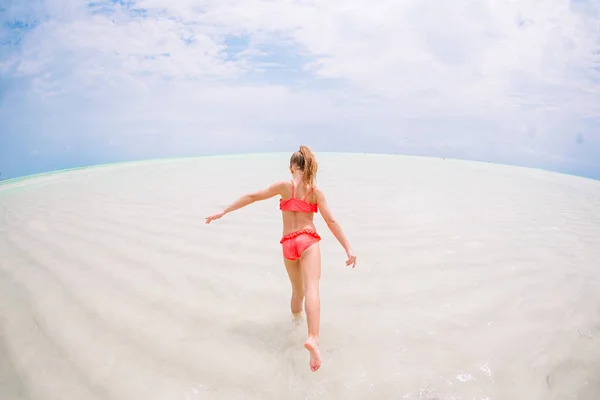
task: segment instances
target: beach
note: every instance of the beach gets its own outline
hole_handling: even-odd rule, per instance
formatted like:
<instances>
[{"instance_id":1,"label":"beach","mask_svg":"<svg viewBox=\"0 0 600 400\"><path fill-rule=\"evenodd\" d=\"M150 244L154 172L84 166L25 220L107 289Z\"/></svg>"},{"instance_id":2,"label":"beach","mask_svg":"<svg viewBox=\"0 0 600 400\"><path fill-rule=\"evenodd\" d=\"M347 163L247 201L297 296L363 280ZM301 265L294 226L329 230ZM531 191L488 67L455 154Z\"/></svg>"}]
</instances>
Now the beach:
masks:
<instances>
[{"instance_id":1,"label":"beach","mask_svg":"<svg viewBox=\"0 0 600 400\"><path fill-rule=\"evenodd\" d=\"M289 154L258 154L164 160L107 165L1 182L0 188L0 399L55 400L356 399L600 400L600 181L532 169L455 160L385 155L317 153L319 172L317 181L358 256L355 270L345 266L346 255L319 215L314 218L322 239L321 318L321 370L311 373L305 348L306 324L293 325L289 307L291 289L281 255L281 219L277 198L250 205L206 226L203 219L247 192L261 189L274 181L289 179Z\"/></svg>"}]
</instances>

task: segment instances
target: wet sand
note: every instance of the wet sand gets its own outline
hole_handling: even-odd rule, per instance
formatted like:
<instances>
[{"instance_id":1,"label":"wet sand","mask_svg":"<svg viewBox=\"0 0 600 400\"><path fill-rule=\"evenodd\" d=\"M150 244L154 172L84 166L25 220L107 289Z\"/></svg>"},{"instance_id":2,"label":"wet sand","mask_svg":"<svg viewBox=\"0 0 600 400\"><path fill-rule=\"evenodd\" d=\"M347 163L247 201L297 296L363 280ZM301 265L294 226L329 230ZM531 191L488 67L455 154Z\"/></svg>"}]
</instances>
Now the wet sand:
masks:
<instances>
[{"instance_id":1,"label":"wet sand","mask_svg":"<svg viewBox=\"0 0 600 400\"><path fill-rule=\"evenodd\" d=\"M0 183L0 399L56 400L61 399L185 400L224 399L571 399L596 400L600 398L600 182L536 170L469 162L397 156L320 154L319 185L325 190L333 210L359 255L355 271L344 266L345 254L318 215L316 223L323 240L321 351L324 364L316 374L309 371L307 351L302 347L307 326L293 327L289 309L290 286L282 260L280 245L281 224L277 198L249 206L206 226L203 218L248 191L264 187L276 179L288 179L288 153L172 160L103 166Z\"/></svg>"}]
</instances>

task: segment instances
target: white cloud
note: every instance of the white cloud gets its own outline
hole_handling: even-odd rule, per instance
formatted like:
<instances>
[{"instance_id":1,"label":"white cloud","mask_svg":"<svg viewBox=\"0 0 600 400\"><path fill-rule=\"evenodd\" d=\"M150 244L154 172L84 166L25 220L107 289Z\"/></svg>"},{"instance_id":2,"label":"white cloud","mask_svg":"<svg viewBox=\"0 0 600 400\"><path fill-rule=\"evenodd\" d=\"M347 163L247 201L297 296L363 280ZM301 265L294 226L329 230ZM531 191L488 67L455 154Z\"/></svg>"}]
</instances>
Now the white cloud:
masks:
<instances>
[{"instance_id":1,"label":"white cloud","mask_svg":"<svg viewBox=\"0 0 600 400\"><path fill-rule=\"evenodd\" d=\"M42 23L26 34L17 51L0 62L4 76L12 73L8 65L16 65L15 75L29 82L27 102L17 95L11 109L54 123L56 136L105 135L112 146L149 140L149 146L195 149L223 150L230 144L238 150L268 150L277 148L277 140L294 147L298 141L329 149L432 153L491 159L542 166L556 166L582 156L581 163L600 166L598 161L587 159L590 148L600 151L600 61L599 1L586 0L456 0L448 3L435 0L324 1L312 0L143 0L115 3L108 1L95 2L47 0L39 2L29 12L42 17ZM68 118L70 122L62 130L60 121ZM578 140L579 131L584 131L585 141ZM234 49L228 47L232 40L239 40ZM366 146L372 140L380 146Z\"/></svg>"}]
</instances>

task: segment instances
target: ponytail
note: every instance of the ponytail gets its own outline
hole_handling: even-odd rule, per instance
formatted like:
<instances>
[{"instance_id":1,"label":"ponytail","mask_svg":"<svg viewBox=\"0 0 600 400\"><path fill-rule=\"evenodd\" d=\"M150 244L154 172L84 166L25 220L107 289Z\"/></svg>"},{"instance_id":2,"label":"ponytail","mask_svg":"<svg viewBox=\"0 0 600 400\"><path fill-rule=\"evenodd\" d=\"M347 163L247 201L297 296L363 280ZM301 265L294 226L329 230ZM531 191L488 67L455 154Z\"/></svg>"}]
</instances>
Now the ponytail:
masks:
<instances>
[{"instance_id":1,"label":"ponytail","mask_svg":"<svg viewBox=\"0 0 600 400\"><path fill-rule=\"evenodd\" d=\"M314 187L315 182L318 168L318 165L315 157L311 150L306 146L300 146L299 150L293 154L290 160L290 165L295 164L299 169L303 171L303 185L310 187Z\"/></svg>"},{"instance_id":2,"label":"ponytail","mask_svg":"<svg viewBox=\"0 0 600 400\"><path fill-rule=\"evenodd\" d=\"M315 182L318 168L317 162L311 150L306 146L300 146L299 151L303 156L304 160L304 167L303 182L306 186L313 187Z\"/></svg>"}]
</instances>

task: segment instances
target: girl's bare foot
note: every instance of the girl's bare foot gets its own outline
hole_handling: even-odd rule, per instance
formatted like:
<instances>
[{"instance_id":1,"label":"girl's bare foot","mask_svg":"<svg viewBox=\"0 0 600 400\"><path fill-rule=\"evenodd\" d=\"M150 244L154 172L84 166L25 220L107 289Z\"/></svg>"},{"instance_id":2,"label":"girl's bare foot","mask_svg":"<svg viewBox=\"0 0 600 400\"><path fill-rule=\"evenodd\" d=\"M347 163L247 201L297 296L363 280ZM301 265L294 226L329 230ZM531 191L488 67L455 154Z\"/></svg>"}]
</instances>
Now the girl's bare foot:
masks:
<instances>
[{"instance_id":1,"label":"girl's bare foot","mask_svg":"<svg viewBox=\"0 0 600 400\"><path fill-rule=\"evenodd\" d=\"M304 344L304 346L310 353L310 360L309 364L312 372L316 371L320 368L321 364L321 359L318 344L318 339L311 337L309 337Z\"/></svg>"}]
</instances>

